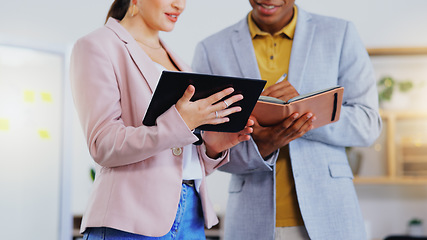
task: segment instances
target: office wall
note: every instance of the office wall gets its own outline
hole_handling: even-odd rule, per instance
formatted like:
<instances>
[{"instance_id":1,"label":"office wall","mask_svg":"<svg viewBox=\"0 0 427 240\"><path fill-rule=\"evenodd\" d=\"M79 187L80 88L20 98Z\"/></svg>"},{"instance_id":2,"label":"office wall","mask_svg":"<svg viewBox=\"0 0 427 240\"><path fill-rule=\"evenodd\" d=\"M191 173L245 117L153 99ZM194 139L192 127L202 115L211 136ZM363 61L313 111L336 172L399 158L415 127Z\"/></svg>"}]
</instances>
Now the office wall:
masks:
<instances>
[{"instance_id":1,"label":"office wall","mask_svg":"<svg viewBox=\"0 0 427 240\"><path fill-rule=\"evenodd\" d=\"M75 40L102 25L107 11L112 0L75 0L71 1L43 0L35 1L24 0L20 1L2 1L0 9L0 42L60 49L68 54ZM332 0L296 0L297 4L309 11L343 18L353 21L367 47L410 46L427 46L427 38L425 9L427 9L427 1L419 0L399 1L395 0L368 0L354 1ZM187 8L173 32L162 34L162 38L190 65L192 59L195 44L205 37L237 21L246 15L250 7L248 0L187 0ZM364 213L372 237L380 238L393 229L396 233L405 231L405 223L412 215L419 214L423 217L427 211L424 203L426 199L425 187L395 186L358 186L357 188L363 213ZM72 139L66 150L70 152L71 166L70 190L72 206L71 211L76 214L83 213L91 186L88 169L92 166L74 109L68 107L64 110L71 120ZM218 211L223 214L225 208L229 176L218 171L209 178L210 194ZM392 219L382 217L383 212L391 212L396 216Z\"/></svg>"},{"instance_id":2,"label":"office wall","mask_svg":"<svg viewBox=\"0 0 427 240\"><path fill-rule=\"evenodd\" d=\"M18 240L23 239L57 239L59 234L59 227L62 222L60 216L61 185L62 121L62 87L64 54L40 51L33 49L24 49L0 45L0 166L0 224L2 231L0 231L0 239ZM44 204L48 204L49 207L39 208ZM26 231L22 231L21 226L25 226ZM41 221L44 225L38 225Z\"/></svg>"}]
</instances>

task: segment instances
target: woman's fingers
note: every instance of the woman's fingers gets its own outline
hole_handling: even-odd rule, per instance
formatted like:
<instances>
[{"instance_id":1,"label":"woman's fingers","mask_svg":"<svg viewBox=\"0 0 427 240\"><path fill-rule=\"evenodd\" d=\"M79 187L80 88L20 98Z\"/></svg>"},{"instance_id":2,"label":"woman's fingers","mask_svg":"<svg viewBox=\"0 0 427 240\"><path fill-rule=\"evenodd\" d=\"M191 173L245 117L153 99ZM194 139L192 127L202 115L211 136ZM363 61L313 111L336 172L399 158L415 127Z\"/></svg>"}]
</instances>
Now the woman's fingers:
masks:
<instances>
[{"instance_id":1,"label":"woman's fingers","mask_svg":"<svg viewBox=\"0 0 427 240\"><path fill-rule=\"evenodd\" d=\"M229 95L234 92L234 89L230 87L229 87L210 96L201 100L205 100L209 105L211 105L219 101L225 97L225 96Z\"/></svg>"},{"instance_id":2,"label":"woman's fingers","mask_svg":"<svg viewBox=\"0 0 427 240\"><path fill-rule=\"evenodd\" d=\"M220 108L221 109L225 109L229 107L233 104L237 102L242 100L243 99L243 95L241 94L236 94L222 101L217 103L216 106L217 104Z\"/></svg>"},{"instance_id":3,"label":"woman's fingers","mask_svg":"<svg viewBox=\"0 0 427 240\"><path fill-rule=\"evenodd\" d=\"M184 94L176 104L176 108L190 129L206 124L219 124L231 121L227 116L234 113L239 112L242 110L240 106L235 106L231 107L231 105L243 99L243 95L237 94L230 96L228 96L234 92L234 88L228 88L214 94L206 98L195 101L190 101L196 91L193 85L189 85Z\"/></svg>"},{"instance_id":4,"label":"woman's fingers","mask_svg":"<svg viewBox=\"0 0 427 240\"><path fill-rule=\"evenodd\" d=\"M233 108L223 109L225 110L216 111L211 113L211 118L207 120L205 124L218 124L222 123L227 122L230 120L227 116L228 116L233 113L239 112L241 111L241 107L231 107Z\"/></svg>"},{"instance_id":5,"label":"woman's fingers","mask_svg":"<svg viewBox=\"0 0 427 240\"><path fill-rule=\"evenodd\" d=\"M233 88L228 88L214 94L207 98L198 101L203 102L207 105L206 110L210 112L210 118L204 124L218 124L230 121L227 116L234 113L239 112L243 109L239 106L229 107L233 104L243 99L243 95L239 94L234 95L229 97L224 100L220 100L234 92Z\"/></svg>"},{"instance_id":6,"label":"woman's fingers","mask_svg":"<svg viewBox=\"0 0 427 240\"><path fill-rule=\"evenodd\" d=\"M214 156L218 156L221 152L234 146L241 142L250 140L250 135L253 131L252 127L254 123L253 119L249 119L244 129L236 133L213 132L207 131L202 131L202 137L204 140L206 148L206 152L208 156Z\"/></svg>"},{"instance_id":7,"label":"woman's fingers","mask_svg":"<svg viewBox=\"0 0 427 240\"><path fill-rule=\"evenodd\" d=\"M219 114L215 114L216 116L223 117L227 116L233 113L241 111L241 107L237 106L231 107L229 106L243 99L243 95L239 94L237 94L215 104L211 105L212 106L211 110L216 112Z\"/></svg>"},{"instance_id":8,"label":"woman's fingers","mask_svg":"<svg viewBox=\"0 0 427 240\"><path fill-rule=\"evenodd\" d=\"M237 106L235 107L229 108L222 110L216 111L212 114L214 114L214 118L222 118L237 112L239 112L243 109L241 107Z\"/></svg>"},{"instance_id":9,"label":"woman's fingers","mask_svg":"<svg viewBox=\"0 0 427 240\"><path fill-rule=\"evenodd\" d=\"M243 95L241 94L237 94L229 97L224 100L220 100L222 99L234 92L234 88L228 88L223 90L212 95L205 99L201 99L202 101L206 101L207 104L216 107L212 110L216 111L228 108L231 105L243 99Z\"/></svg>"},{"instance_id":10,"label":"woman's fingers","mask_svg":"<svg viewBox=\"0 0 427 240\"><path fill-rule=\"evenodd\" d=\"M190 100L193 96L195 92L195 87L193 85L189 85L185 91L183 95L178 101L185 102L189 102Z\"/></svg>"}]
</instances>

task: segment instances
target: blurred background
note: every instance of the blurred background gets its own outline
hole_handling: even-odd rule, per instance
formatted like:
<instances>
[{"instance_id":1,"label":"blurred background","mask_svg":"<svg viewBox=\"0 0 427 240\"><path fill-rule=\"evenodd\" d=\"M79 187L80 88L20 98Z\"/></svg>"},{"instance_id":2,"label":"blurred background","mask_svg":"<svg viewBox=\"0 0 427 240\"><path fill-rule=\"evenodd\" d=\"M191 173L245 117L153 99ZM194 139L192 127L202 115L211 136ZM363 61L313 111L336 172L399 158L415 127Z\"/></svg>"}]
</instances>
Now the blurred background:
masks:
<instances>
[{"instance_id":1,"label":"blurred background","mask_svg":"<svg viewBox=\"0 0 427 240\"><path fill-rule=\"evenodd\" d=\"M92 185L90 171L94 166L87 150L85 141L74 108L71 96L68 77L70 52L74 43L77 39L102 26L112 0L74 0L0 1L0 239L17 240L25 239L68 240L73 238L73 227L84 212ZM370 239L380 240L391 234L409 234L415 225L422 236L427 234L427 160L427 47L427 0L366 0L354 1L332 0L295 0L299 6L311 12L343 18L354 22L368 50L375 68L384 127L381 137L370 148L348 148L348 154L355 178L356 189ZM162 37L187 63L191 64L195 46L200 40L217 31L238 21L248 13L250 6L248 0L187 0L187 7L172 33L162 33ZM220 217L225 214L229 174L216 172L208 178L210 196ZM221 223L219 228L210 233L212 238L221 239Z\"/></svg>"}]
</instances>

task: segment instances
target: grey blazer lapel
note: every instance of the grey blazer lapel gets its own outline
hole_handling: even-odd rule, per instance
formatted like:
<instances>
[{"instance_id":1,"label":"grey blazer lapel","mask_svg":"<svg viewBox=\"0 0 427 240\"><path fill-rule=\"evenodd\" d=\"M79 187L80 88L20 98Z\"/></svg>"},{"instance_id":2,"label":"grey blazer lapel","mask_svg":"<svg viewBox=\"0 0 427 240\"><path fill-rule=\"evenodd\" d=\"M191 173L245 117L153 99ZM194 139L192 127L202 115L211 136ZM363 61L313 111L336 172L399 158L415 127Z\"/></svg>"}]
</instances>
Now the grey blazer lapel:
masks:
<instances>
[{"instance_id":1,"label":"grey blazer lapel","mask_svg":"<svg viewBox=\"0 0 427 240\"><path fill-rule=\"evenodd\" d=\"M302 84L305 71L306 64L310 54L312 43L315 33L316 26L311 20L311 15L298 7L298 16L294 39L291 54L288 75L288 80L297 90L301 89L301 84Z\"/></svg>"},{"instance_id":2,"label":"grey blazer lapel","mask_svg":"<svg viewBox=\"0 0 427 240\"><path fill-rule=\"evenodd\" d=\"M242 76L250 78L260 78L261 76L259 71L255 54L251 38L247 21L247 18L245 18L238 23L234 29L234 34L231 39L232 44L235 56L236 56L241 73Z\"/></svg>"}]
</instances>

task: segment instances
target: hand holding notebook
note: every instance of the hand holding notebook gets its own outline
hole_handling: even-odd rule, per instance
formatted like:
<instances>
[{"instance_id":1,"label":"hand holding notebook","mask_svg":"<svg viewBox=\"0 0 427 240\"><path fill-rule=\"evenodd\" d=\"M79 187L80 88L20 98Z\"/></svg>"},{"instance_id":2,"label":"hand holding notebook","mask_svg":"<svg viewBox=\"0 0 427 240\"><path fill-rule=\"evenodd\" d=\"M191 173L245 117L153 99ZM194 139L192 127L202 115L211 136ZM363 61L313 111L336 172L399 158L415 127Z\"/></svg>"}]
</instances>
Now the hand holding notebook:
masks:
<instances>
[{"instance_id":1,"label":"hand holding notebook","mask_svg":"<svg viewBox=\"0 0 427 240\"><path fill-rule=\"evenodd\" d=\"M313 92L295 97L287 101L286 102L276 98L265 96L260 96L252 114L262 126L270 126L278 124L293 113L297 112L303 114L310 112L314 114L317 120L313 124L314 128L320 127L330 123L338 121L340 114L341 107L344 88L337 86L335 87L329 88Z\"/></svg>"},{"instance_id":2,"label":"hand holding notebook","mask_svg":"<svg viewBox=\"0 0 427 240\"><path fill-rule=\"evenodd\" d=\"M183 72L179 72L163 71L158 84L154 92L149 106L143 120L143 124L147 126L155 126L157 118L177 102L182 96L189 85L195 86L195 93L191 100L194 101L208 97L215 93L230 87L234 88L234 92L230 95L240 94L244 96L242 100L230 105L229 107L240 106L242 111L231 114L227 116L231 121L215 125L210 124L206 124L198 127L198 129L207 131L228 132L238 132L243 130L264 86L266 81L258 79L241 78L226 76L202 74Z\"/></svg>"}]
</instances>

